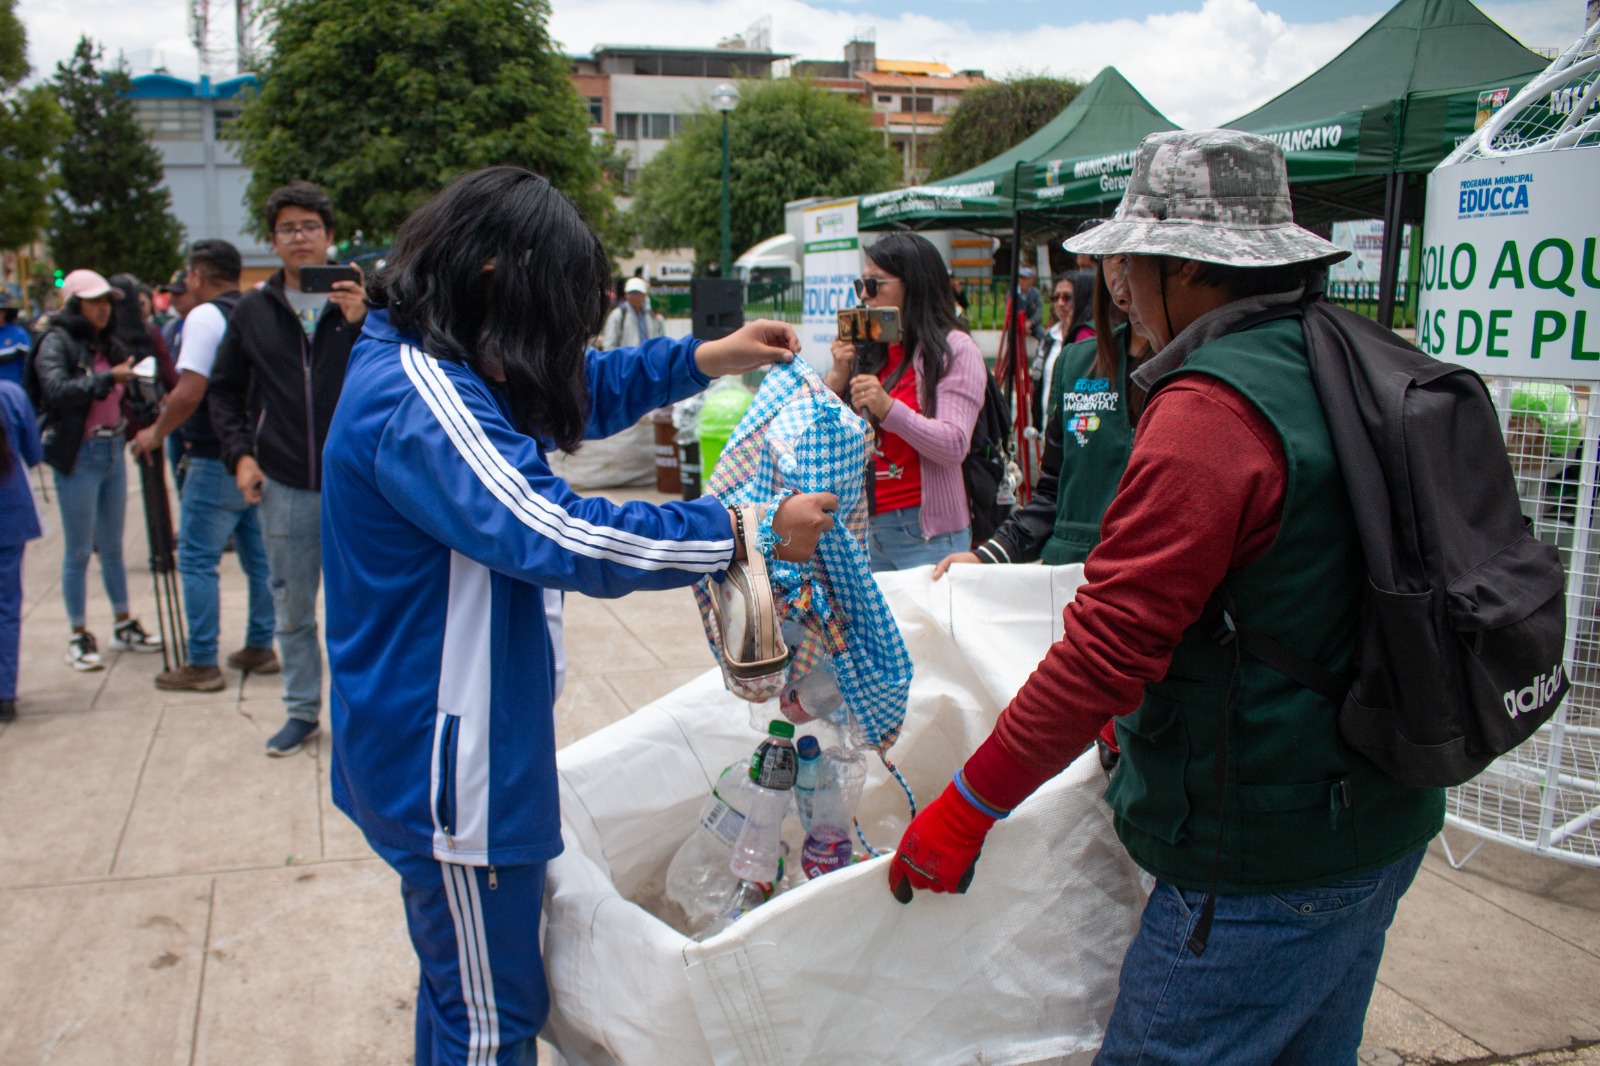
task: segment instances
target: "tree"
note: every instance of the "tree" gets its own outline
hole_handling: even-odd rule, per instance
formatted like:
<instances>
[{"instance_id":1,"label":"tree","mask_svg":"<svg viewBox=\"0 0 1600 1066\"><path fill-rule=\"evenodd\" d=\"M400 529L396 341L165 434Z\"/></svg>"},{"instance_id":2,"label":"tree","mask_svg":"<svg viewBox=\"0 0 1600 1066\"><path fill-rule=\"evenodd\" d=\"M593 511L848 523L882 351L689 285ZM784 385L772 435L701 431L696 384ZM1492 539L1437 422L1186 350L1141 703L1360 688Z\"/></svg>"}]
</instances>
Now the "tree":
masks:
<instances>
[{"instance_id":1,"label":"tree","mask_svg":"<svg viewBox=\"0 0 1600 1066\"><path fill-rule=\"evenodd\" d=\"M870 111L856 103L799 79L741 82L738 106L729 114L731 214L731 242L735 253L784 229L784 202L810 196L852 196L891 188L899 171L898 158L871 124ZM708 110L691 117L681 132L639 174L630 215L642 243L649 247L693 246L699 264L708 265L719 257L722 114Z\"/></svg>"},{"instance_id":2,"label":"tree","mask_svg":"<svg viewBox=\"0 0 1600 1066\"><path fill-rule=\"evenodd\" d=\"M1066 107L1084 87L1080 82L1035 75L1025 75L1016 78L984 84L965 93L936 138L929 156L930 181L951 176L983 163L1025 140Z\"/></svg>"},{"instance_id":3,"label":"tree","mask_svg":"<svg viewBox=\"0 0 1600 1066\"><path fill-rule=\"evenodd\" d=\"M396 0L377 6L362 0L296 0L279 4L258 94L245 103L238 124L243 160L254 169L247 203L260 206L273 188L300 178L323 185L334 202L341 236L361 231L367 242L386 243L411 211L459 174L493 164L517 164L539 172L570 197L617 255L616 214L611 187L587 132L588 112L571 85L564 58L551 44L547 29L549 0ZM265 221L252 209L258 233L264 235Z\"/></svg>"},{"instance_id":4,"label":"tree","mask_svg":"<svg viewBox=\"0 0 1600 1066\"><path fill-rule=\"evenodd\" d=\"M86 266L107 275L124 271L148 280L166 278L180 264L183 229L171 212L171 193L160 185L164 175L161 157L137 122L130 98L131 80L122 63L102 72L102 48L82 36L70 61L59 64L52 84L58 101L73 126L58 157L59 182L50 213L49 246L53 260L68 270Z\"/></svg>"},{"instance_id":5,"label":"tree","mask_svg":"<svg viewBox=\"0 0 1600 1066\"><path fill-rule=\"evenodd\" d=\"M51 178L49 162L66 130L66 124L48 87L26 90L19 87L30 71L26 58L26 40L23 26L14 13L15 0L0 0L0 191L0 249L9 249L34 242L47 223Z\"/></svg>"}]
</instances>

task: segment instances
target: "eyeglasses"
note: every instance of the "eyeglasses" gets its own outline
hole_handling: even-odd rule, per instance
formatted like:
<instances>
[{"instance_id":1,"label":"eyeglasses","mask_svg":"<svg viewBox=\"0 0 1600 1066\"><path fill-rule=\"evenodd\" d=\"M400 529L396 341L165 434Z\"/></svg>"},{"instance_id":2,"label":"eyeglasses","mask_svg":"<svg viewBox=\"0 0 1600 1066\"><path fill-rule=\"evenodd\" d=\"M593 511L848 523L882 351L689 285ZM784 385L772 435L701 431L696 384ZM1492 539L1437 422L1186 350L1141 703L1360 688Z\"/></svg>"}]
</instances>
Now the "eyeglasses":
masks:
<instances>
[{"instance_id":1,"label":"eyeglasses","mask_svg":"<svg viewBox=\"0 0 1600 1066\"><path fill-rule=\"evenodd\" d=\"M1052 302L1072 302L1074 297L1074 293L1070 291L1058 292L1052 295Z\"/></svg>"},{"instance_id":2,"label":"eyeglasses","mask_svg":"<svg viewBox=\"0 0 1600 1066\"><path fill-rule=\"evenodd\" d=\"M284 241L291 241L298 237L303 236L311 240L325 231L322 222L309 222L297 226L290 224L275 227L274 232L277 238Z\"/></svg>"},{"instance_id":3,"label":"eyeglasses","mask_svg":"<svg viewBox=\"0 0 1600 1066\"><path fill-rule=\"evenodd\" d=\"M858 299L873 298L877 296L879 288L883 285L899 281L899 279L891 277L885 277L863 276L853 280L854 292Z\"/></svg>"}]
</instances>

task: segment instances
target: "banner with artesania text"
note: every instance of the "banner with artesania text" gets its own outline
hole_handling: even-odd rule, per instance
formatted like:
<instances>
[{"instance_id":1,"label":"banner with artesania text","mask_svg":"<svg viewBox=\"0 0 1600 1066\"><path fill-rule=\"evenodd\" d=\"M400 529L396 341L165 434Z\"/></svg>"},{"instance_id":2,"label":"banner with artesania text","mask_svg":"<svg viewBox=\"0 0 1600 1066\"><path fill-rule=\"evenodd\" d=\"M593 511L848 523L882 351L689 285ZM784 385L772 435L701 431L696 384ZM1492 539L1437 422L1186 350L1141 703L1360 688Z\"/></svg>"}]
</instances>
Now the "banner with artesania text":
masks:
<instances>
[{"instance_id":1,"label":"banner with artesania text","mask_svg":"<svg viewBox=\"0 0 1600 1066\"><path fill-rule=\"evenodd\" d=\"M1469 161L1439 168L1429 178L1416 344L1435 357L1466 365L1487 376L1600 379L1600 196L1595 195L1600 149L1582 148Z\"/></svg>"},{"instance_id":2,"label":"banner with artesania text","mask_svg":"<svg viewBox=\"0 0 1600 1066\"><path fill-rule=\"evenodd\" d=\"M813 367L824 373L832 366L830 345L837 334L837 312L856 303L851 282L862 272L856 199L849 199L814 205L803 210L803 228L804 299L801 332L802 354Z\"/></svg>"}]
</instances>

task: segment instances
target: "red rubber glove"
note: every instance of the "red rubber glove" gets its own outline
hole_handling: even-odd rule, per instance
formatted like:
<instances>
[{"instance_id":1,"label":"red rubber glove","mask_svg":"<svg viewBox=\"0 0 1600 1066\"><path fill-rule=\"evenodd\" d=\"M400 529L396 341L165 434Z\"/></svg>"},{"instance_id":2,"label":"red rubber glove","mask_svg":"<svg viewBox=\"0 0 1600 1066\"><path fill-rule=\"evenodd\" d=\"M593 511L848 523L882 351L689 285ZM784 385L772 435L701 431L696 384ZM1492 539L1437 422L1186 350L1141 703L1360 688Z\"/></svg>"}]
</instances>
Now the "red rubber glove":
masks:
<instances>
[{"instance_id":1,"label":"red rubber glove","mask_svg":"<svg viewBox=\"0 0 1600 1066\"><path fill-rule=\"evenodd\" d=\"M970 885L984 839L996 820L973 806L952 782L936 800L921 811L909 825L890 864L888 875L891 891L902 904L910 903L915 888L948 893L965 893Z\"/></svg>"}]
</instances>

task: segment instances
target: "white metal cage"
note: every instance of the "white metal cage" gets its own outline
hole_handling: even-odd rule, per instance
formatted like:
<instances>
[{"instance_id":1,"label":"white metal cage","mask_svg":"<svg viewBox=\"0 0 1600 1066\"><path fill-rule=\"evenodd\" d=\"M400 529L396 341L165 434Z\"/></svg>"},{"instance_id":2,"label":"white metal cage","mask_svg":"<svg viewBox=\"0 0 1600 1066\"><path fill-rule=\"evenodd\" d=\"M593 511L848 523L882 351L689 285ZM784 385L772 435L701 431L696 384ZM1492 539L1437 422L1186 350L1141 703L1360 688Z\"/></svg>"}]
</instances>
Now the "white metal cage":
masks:
<instances>
[{"instance_id":1,"label":"white metal cage","mask_svg":"<svg viewBox=\"0 0 1600 1066\"><path fill-rule=\"evenodd\" d=\"M1596 498L1600 413L1593 382L1491 379L1489 383L1500 416L1523 510L1538 537L1559 549L1568 576L1566 596L1568 630L1564 660L1572 685L1558 712L1530 740L1493 763L1482 775L1447 793L1447 824L1506 844L1583 863L1600 865L1600 529L1595 528L1600 505Z\"/></svg>"}]
</instances>

